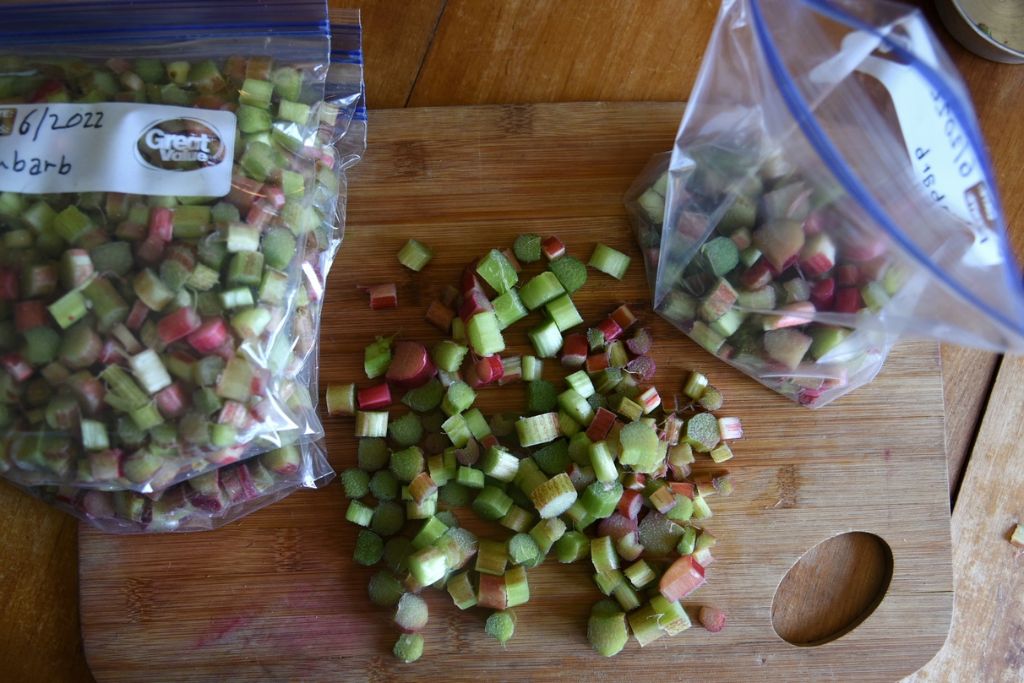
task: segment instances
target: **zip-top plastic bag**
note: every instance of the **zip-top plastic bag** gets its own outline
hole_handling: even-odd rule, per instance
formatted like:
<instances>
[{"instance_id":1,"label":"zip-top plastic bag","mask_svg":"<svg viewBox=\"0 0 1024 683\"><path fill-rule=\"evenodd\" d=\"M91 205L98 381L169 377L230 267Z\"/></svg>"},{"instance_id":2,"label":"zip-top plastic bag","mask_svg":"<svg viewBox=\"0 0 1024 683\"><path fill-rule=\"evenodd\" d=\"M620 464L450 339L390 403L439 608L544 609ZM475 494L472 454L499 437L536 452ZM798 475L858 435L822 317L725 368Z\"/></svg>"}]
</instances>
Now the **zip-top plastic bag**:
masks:
<instances>
[{"instance_id":1,"label":"zip-top plastic bag","mask_svg":"<svg viewBox=\"0 0 1024 683\"><path fill-rule=\"evenodd\" d=\"M918 11L899 3L809 0L724 0L670 159L655 157L625 198L653 279L655 308L703 347L768 386L805 405L819 407L874 378L894 341L907 334L999 351L1024 351L1024 290L1006 239L1004 221L987 155L965 86Z\"/></svg>"},{"instance_id":2,"label":"zip-top plastic bag","mask_svg":"<svg viewBox=\"0 0 1024 683\"><path fill-rule=\"evenodd\" d=\"M324 441L288 445L246 460L214 470L158 492L145 494L134 491L107 491L66 486L34 487L25 489L30 493L106 532L122 534L183 532L212 530L239 519L279 500L301 488L320 488L330 481L334 473L327 462Z\"/></svg>"},{"instance_id":3,"label":"zip-top plastic bag","mask_svg":"<svg viewBox=\"0 0 1024 683\"><path fill-rule=\"evenodd\" d=\"M231 0L215 3L73 2L0 8L0 321L1 471L18 483L156 491L203 472L289 444L317 440L323 433L302 368L315 368L315 325L308 324L310 261L325 271L341 236L336 208L343 170L332 144L352 121L361 89L361 75L348 100L324 107L330 35L325 3L307 1L258 3Z\"/></svg>"},{"instance_id":4,"label":"zip-top plastic bag","mask_svg":"<svg viewBox=\"0 0 1024 683\"><path fill-rule=\"evenodd\" d=\"M299 440L249 459L202 472L183 483L145 493L127 490L102 490L65 485L24 487L26 491L106 532L117 533L158 533L212 530L228 524L283 498L300 488L323 488L335 475L327 461L324 441ZM366 114L362 66L361 28L358 11L333 8L330 13L332 41L331 60L316 140L323 162L312 191L322 211L327 231L313 233L305 244L299 291L296 296L290 339L292 351L288 372L295 374L290 382L282 382L282 397L299 414L305 414L309 424L317 424L319 321L327 275L344 233L345 209L343 188L346 170L360 160L366 145ZM306 434L316 434L312 427Z\"/></svg>"}]
</instances>

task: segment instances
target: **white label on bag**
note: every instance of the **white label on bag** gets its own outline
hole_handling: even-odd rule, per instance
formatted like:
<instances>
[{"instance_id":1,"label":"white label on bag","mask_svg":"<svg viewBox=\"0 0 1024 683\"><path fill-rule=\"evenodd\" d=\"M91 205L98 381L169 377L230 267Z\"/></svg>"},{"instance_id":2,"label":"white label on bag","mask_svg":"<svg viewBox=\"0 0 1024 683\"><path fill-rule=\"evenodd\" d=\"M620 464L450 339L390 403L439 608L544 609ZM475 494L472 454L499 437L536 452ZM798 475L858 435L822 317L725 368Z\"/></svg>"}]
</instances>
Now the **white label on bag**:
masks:
<instances>
[{"instance_id":1,"label":"white label on bag","mask_svg":"<svg viewBox=\"0 0 1024 683\"><path fill-rule=\"evenodd\" d=\"M36 104L0 105L0 191L34 194L53 193L109 192L146 195L220 197L230 192L237 116L233 112L149 104L121 103L69 104Z\"/></svg>"},{"instance_id":2,"label":"white label on bag","mask_svg":"<svg viewBox=\"0 0 1024 683\"><path fill-rule=\"evenodd\" d=\"M863 73L871 75L885 87L891 98L915 175L933 201L971 226L975 234L974 246L964 257L979 266L1000 263L1003 258L993 231L997 226L995 211L982 167L958 118L943 97L912 67L870 56L857 69Z\"/></svg>"}]
</instances>

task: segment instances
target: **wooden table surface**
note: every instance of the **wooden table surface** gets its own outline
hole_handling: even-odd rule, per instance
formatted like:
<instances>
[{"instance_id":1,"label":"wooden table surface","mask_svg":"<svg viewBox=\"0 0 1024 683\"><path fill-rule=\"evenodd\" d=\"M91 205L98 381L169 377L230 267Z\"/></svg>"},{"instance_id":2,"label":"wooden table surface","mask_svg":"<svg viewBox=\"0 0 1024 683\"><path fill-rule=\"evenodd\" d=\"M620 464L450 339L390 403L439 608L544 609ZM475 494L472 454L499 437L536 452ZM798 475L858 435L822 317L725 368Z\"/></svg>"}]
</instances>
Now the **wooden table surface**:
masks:
<instances>
[{"instance_id":1,"label":"wooden table surface","mask_svg":"<svg viewBox=\"0 0 1024 683\"><path fill-rule=\"evenodd\" d=\"M368 104L371 108L440 105L603 100L684 100L693 84L719 3L712 0L355 0L343 4L363 9ZM942 350L955 578L957 598L950 638L935 659L912 678L922 681L1017 681L1024 677L1024 580L1007 535L1024 512L1024 461L1020 456L1024 425L1024 360L945 346ZM0 678L11 681L92 681L83 653L78 623L76 521L4 485L0 487ZM991 63L965 52L940 26L929 1L920 3L968 84L990 148L1018 261L1024 258L1024 67ZM878 573L870 569L846 579L852 590L832 605L811 602L788 612L776 626L792 640L811 640L836 630L835 615L863 601Z\"/></svg>"}]
</instances>

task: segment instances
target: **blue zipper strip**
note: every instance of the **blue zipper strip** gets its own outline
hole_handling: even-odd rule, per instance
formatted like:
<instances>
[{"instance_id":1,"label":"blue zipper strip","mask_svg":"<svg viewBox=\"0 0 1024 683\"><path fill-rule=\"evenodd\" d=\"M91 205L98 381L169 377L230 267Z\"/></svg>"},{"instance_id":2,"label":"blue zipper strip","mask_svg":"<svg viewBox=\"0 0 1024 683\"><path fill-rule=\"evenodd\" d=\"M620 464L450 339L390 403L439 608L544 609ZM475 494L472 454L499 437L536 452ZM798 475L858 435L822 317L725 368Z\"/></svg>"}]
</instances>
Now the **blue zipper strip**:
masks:
<instances>
[{"instance_id":1,"label":"blue zipper strip","mask_svg":"<svg viewBox=\"0 0 1024 683\"><path fill-rule=\"evenodd\" d=\"M111 41L124 42L131 39L151 40L158 35L168 35L178 39L184 34L190 37L225 35L239 36L272 34L294 36L329 37L330 30L325 0L294 0L287 2L240 0L218 0L214 2L159 0L120 0L104 2L71 2L28 5L0 6L0 45L8 46L31 44L93 43Z\"/></svg>"},{"instance_id":2,"label":"blue zipper strip","mask_svg":"<svg viewBox=\"0 0 1024 683\"><path fill-rule=\"evenodd\" d=\"M843 187L887 233L898 244L938 280L947 284L955 293L987 315L1018 334L1024 336L1024 290L1003 230L997 232L1005 262L1004 272L1009 289L1017 294L1013 302L1020 320L1013 320L980 299L957 281L947 278L943 272L894 222L850 169L815 119L807 103L796 87L781 59L776 46L765 24L759 0L750 0L754 29L763 50L766 62L790 112L808 140ZM818 0L800 0L805 4L842 23L877 36L915 67L948 103L960 122L982 166L986 181L998 207L998 199L992 179L991 167L972 117L966 117L960 102L942 78L916 57L873 28Z\"/></svg>"}]
</instances>

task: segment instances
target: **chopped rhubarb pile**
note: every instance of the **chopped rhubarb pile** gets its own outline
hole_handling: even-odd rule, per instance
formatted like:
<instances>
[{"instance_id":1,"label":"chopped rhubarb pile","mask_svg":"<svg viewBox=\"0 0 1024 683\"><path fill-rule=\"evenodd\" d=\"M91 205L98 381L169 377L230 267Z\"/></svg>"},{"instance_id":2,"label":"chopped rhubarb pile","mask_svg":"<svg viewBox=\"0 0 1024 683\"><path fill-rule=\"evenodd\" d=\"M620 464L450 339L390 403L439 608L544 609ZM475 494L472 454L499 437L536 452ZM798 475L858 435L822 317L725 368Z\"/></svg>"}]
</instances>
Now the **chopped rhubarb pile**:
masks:
<instances>
[{"instance_id":1,"label":"chopped rhubarb pile","mask_svg":"<svg viewBox=\"0 0 1024 683\"><path fill-rule=\"evenodd\" d=\"M607 316L586 325L570 295L585 285L587 265L573 257L556 236L522 235L511 249L493 249L467 267L459 284L430 304L425 319L451 337L429 346L396 337L371 339L365 353L367 384L328 386L326 403L331 414L352 415L359 444L358 466L342 476L348 503L346 518L359 528L354 557L361 564L380 568L369 584L371 600L392 609L400 635L394 654L404 662L422 656L424 640L409 640L428 622L426 604L418 595L429 586L446 591L458 609L488 609L487 632L504 645L514 635L517 608L530 598L527 573L553 555L561 563L588 562L596 589L607 598L596 603L588 624L589 641L597 652L608 657L623 649L631 632L641 646L691 627L683 602L704 584L716 538L705 528L713 498L733 491L727 470L711 469L734 456L729 444L744 435L738 418L712 414L723 406L723 395L698 371L664 396L653 383L657 371L655 338L627 305L610 305ZM475 405L481 393L524 382L527 400L521 413L486 415ZM630 257L606 245L597 245L590 266L619 279L625 275ZM480 538L459 525L451 510L466 508L505 531L504 539ZM509 348L509 333L517 325L525 330L531 349ZM725 616L701 612L709 631L720 628ZM722 300L711 305L728 308L736 296L722 285ZM398 259L405 263L412 248L407 245ZM728 248L716 257L728 266Z\"/></svg>"}]
</instances>

